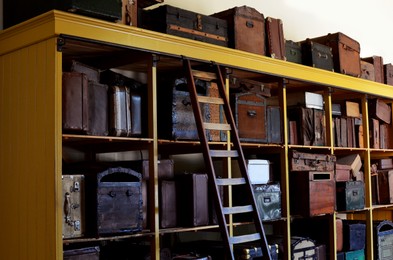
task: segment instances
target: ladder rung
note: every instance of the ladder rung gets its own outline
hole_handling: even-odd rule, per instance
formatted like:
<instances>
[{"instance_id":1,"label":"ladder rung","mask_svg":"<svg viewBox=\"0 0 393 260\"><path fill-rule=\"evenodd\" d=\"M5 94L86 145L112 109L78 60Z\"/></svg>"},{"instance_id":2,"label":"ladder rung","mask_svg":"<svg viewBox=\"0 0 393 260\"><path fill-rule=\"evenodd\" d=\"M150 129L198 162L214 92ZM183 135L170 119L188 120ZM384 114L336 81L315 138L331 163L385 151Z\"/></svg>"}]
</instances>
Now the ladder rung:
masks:
<instances>
[{"instance_id":1,"label":"ladder rung","mask_svg":"<svg viewBox=\"0 0 393 260\"><path fill-rule=\"evenodd\" d=\"M258 233L255 233L251 234L243 235L231 237L229 239L230 244L236 244L245 243L253 241L260 240L261 239L261 235Z\"/></svg>"},{"instance_id":2,"label":"ladder rung","mask_svg":"<svg viewBox=\"0 0 393 260\"><path fill-rule=\"evenodd\" d=\"M224 100L222 98L218 97L202 96L198 96L198 101L202 103L206 103L213 104L222 105L224 104Z\"/></svg>"},{"instance_id":3,"label":"ladder rung","mask_svg":"<svg viewBox=\"0 0 393 260\"><path fill-rule=\"evenodd\" d=\"M207 81L211 81L216 79L217 77L215 73L211 72L202 71L196 70L192 70L192 72L193 76L199 79Z\"/></svg>"},{"instance_id":4,"label":"ladder rung","mask_svg":"<svg viewBox=\"0 0 393 260\"><path fill-rule=\"evenodd\" d=\"M216 184L221 186L236 185L241 185L246 183L246 182L244 178L219 178L221 179L216 179Z\"/></svg>"},{"instance_id":5,"label":"ladder rung","mask_svg":"<svg viewBox=\"0 0 393 260\"><path fill-rule=\"evenodd\" d=\"M244 205L246 206L242 206L224 207L223 210L223 214L227 214L225 215L231 214L235 214L251 212L253 211L253 207L250 205Z\"/></svg>"},{"instance_id":6,"label":"ladder rung","mask_svg":"<svg viewBox=\"0 0 393 260\"><path fill-rule=\"evenodd\" d=\"M231 128L229 124L215 123L209 123L205 122L204 125L205 129L214 130L218 130L227 131L231 130Z\"/></svg>"},{"instance_id":7,"label":"ladder rung","mask_svg":"<svg viewBox=\"0 0 393 260\"><path fill-rule=\"evenodd\" d=\"M238 152L235 150L210 150L210 156L213 157L238 157Z\"/></svg>"}]
</instances>

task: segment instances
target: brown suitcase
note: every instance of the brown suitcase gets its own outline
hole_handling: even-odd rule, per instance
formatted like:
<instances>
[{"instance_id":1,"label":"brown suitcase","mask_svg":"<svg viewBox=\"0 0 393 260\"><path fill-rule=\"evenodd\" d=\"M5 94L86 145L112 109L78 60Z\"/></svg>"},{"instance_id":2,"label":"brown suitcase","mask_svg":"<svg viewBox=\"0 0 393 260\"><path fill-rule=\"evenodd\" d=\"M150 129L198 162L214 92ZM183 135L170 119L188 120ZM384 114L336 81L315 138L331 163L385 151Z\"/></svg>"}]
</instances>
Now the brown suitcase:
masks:
<instances>
[{"instance_id":1,"label":"brown suitcase","mask_svg":"<svg viewBox=\"0 0 393 260\"><path fill-rule=\"evenodd\" d=\"M361 65L361 78L373 81L375 81L375 68L373 64L365 61L363 60L360 61Z\"/></svg>"},{"instance_id":2,"label":"brown suitcase","mask_svg":"<svg viewBox=\"0 0 393 260\"><path fill-rule=\"evenodd\" d=\"M234 114L239 136L241 141L250 142L267 142L266 119L266 99L260 95L252 93L237 93L233 95L231 100L232 110Z\"/></svg>"},{"instance_id":3,"label":"brown suitcase","mask_svg":"<svg viewBox=\"0 0 393 260\"><path fill-rule=\"evenodd\" d=\"M367 62L373 64L374 69L375 81L380 83L384 83L384 68L383 59L381 56L377 56L375 55L373 56L360 59Z\"/></svg>"},{"instance_id":4,"label":"brown suitcase","mask_svg":"<svg viewBox=\"0 0 393 260\"><path fill-rule=\"evenodd\" d=\"M381 158L383 159L379 159L375 161L377 166L377 169L380 170L393 169L393 159L391 158Z\"/></svg>"},{"instance_id":5,"label":"brown suitcase","mask_svg":"<svg viewBox=\"0 0 393 260\"><path fill-rule=\"evenodd\" d=\"M85 74L87 76L88 80L96 82L100 82L100 73L99 69L93 67L78 61L74 60L73 59L71 66L71 71L73 72L77 72Z\"/></svg>"},{"instance_id":6,"label":"brown suitcase","mask_svg":"<svg viewBox=\"0 0 393 260\"><path fill-rule=\"evenodd\" d=\"M342 147L341 132L341 118L339 117L337 117L333 119L334 121L334 142L336 147Z\"/></svg>"},{"instance_id":7,"label":"brown suitcase","mask_svg":"<svg viewBox=\"0 0 393 260\"><path fill-rule=\"evenodd\" d=\"M340 32L335 33L330 33L324 36L313 38L311 40L328 46L332 48L334 63L334 70L340 73L357 77L360 77L361 73L360 58L360 44L355 40Z\"/></svg>"},{"instance_id":8,"label":"brown suitcase","mask_svg":"<svg viewBox=\"0 0 393 260\"><path fill-rule=\"evenodd\" d=\"M390 197L389 178L389 172L393 170L379 170L377 171L378 177L378 190L377 188L378 194L379 204L390 204Z\"/></svg>"},{"instance_id":9,"label":"brown suitcase","mask_svg":"<svg viewBox=\"0 0 393 260\"><path fill-rule=\"evenodd\" d=\"M340 129L341 143L342 147L348 147L348 139L347 122L347 118L343 117L341 117L340 120Z\"/></svg>"},{"instance_id":10,"label":"brown suitcase","mask_svg":"<svg viewBox=\"0 0 393 260\"><path fill-rule=\"evenodd\" d=\"M178 209L177 208L178 216L178 222L180 226L189 226L187 227L209 225L209 209L208 186L208 178L207 174L201 173L186 173L178 176L176 181Z\"/></svg>"},{"instance_id":11,"label":"brown suitcase","mask_svg":"<svg viewBox=\"0 0 393 260\"><path fill-rule=\"evenodd\" d=\"M291 214L307 217L315 216L325 214L331 214L335 211L336 193L336 186L332 171L321 172L302 171L298 172L294 172L290 174L291 186L290 194L291 198Z\"/></svg>"},{"instance_id":12,"label":"brown suitcase","mask_svg":"<svg viewBox=\"0 0 393 260\"><path fill-rule=\"evenodd\" d=\"M89 247L85 248L73 249L64 250L63 255L63 260L99 260L100 258L100 249L97 245L96 247Z\"/></svg>"},{"instance_id":13,"label":"brown suitcase","mask_svg":"<svg viewBox=\"0 0 393 260\"><path fill-rule=\"evenodd\" d=\"M381 123L380 126L380 148L383 149L389 149L389 132L389 128L388 124L384 123Z\"/></svg>"},{"instance_id":14,"label":"brown suitcase","mask_svg":"<svg viewBox=\"0 0 393 260\"><path fill-rule=\"evenodd\" d=\"M291 155L290 167L290 171L334 171L335 161L336 163L336 158L334 155L326 154L318 154L299 152L295 150L292 150Z\"/></svg>"},{"instance_id":15,"label":"brown suitcase","mask_svg":"<svg viewBox=\"0 0 393 260\"><path fill-rule=\"evenodd\" d=\"M380 142L379 144L380 139L379 126L379 122L377 119L371 118L370 127L370 144L371 148L378 149L380 148Z\"/></svg>"},{"instance_id":16,"label":"brown suitcase","mask_svg":"<svg viewBox=\"0 0 393 260\"><path fill-rule=\"evenodd\" d=\"M80 237L84 236L85 232L85 179L84 175L62 175L62 179L63 201L64 201L63 208L63 239L71 238Z\"/></svg>"},{"instance_id":17,"label":"brown suitcase","mask_svg":"<svg viewBox=\"0 0 393 260\"><path fill-rule=\"evenodd\" d=\"M351 166L343 164L336 163L335 168L335 178L336 182L345 182L350 180L351 178Z\"/></svg>"},{"instance_id":18,"label":"brown suitcase","mask_svg":"<svg viewBox=\"0 0 393 260\"><path fill-rule=\"evenodd\" d=\"M281 19L270 17L266 17L265 21L266 31L267 42L266 55L276 59L286 60L285 40L284 35L283 27L283 23Z\"/></svg>"},{"instance_id":19,"label":"brown suitcase","mask_svg":"<svg viewBox=\"0 0 393 260\"><path fill-rule=\"evenodd\" d=\"M294 145L295 145L299 144L297 130L297 123L298 122L290 120L292 121L289 121L289 144Z\"/></svg>"},{"instance_id":20,"label":"brown suitcase","mask_svg":"<svg viewBox=\"0 0 393 260\"><path fill-rule=\"evenodd\" d=\"M382 120L385 123L389 124L391 123L392 111L391 106L390 106L386 103L380 99L376 98L378 99L373 99L369 100L369 108L370 116L376 119Z\"/></svg>"},{"instance_id":21,"label":"brown suitcase","mask_svg":"<svg viewBox=\"0 0 393 260\"><path fill-rule=\"evenodd\" d=\"M384 83L388 85L393 85L393 66L390 62L389 64L385 64L384 67Z\"/></svg>"},{"instance_id":22,"label":"brown suitcase","mask_svg":"<svg viewBox=\"0 0 393 260\"><path fill-rule=\"evenodd\" d=\"M245 6L239 6L241 7L236 7L220 12L212 14L211 16L222 19L226 20L228 24L228 45L229 47L253 53L263 55L265 55L265 22L264 15L255 9L251 7Z\"/></svg>"},{"instance_id":23,"label":"brown suitcase","mask_svg":"<svg viewBox=\"0 0 393 260\"><path fill-rule=\"evenodd\" d=\"M144 9L141 13L141 21L138 25L143 28L195 40L214 44L222 46L228 46L228 34L227 21L222 19L204 15L172 6L168 5L161 5L152 9Z\"/></svg>"},{"instance_id":24,"label":"brown suitcase","mask_svg":"<svg viewBox=\"0 0 393 260\"><path fill-rule=\"evenodd\" d=\"M344 242L343 237L343 223L342 219L336 218L336 248L337 252L339 252L343 250L343 246Z\"/></svg>"},{"instance_id":25,"label":"brown suitcase","mask_svg":"<svg viewBox=\"0 0 393 260\"><path fill-rule=\"evenodd\" d=\"M327 143L325 143L326 137L325 128L326 130L325 117L325 113L323 110L313 109L314 119L314 138L313 145L316 146L323 146Z\"/></svg>"},{"instance_id":26,"label":"brown suitcase","mask_svg":"<svg viewBox=\"0 0 393 260\"><path fill-rule=\"evenodd\" d=\"M163 228L175 227L177 224L177 203L176 186L176 182L173 180L162 180L159 187L160 191L160 195L159 198L160 202L159 206L160 212L160 227Z\"/></svg>"},{"instance_id":27,"label":"brown suitcase","mask_svg":"<svg viewBox=\"0 0 393 260\"><path fill-rule=\"evenodd\" d=\"M262 82L245 78L233 77L235 76L230 75L229 78L229 82L230 92L233 93L253 93L258 94L265 97L271 97L271 88L269 85Z\"/></svg>"}]
</instances>

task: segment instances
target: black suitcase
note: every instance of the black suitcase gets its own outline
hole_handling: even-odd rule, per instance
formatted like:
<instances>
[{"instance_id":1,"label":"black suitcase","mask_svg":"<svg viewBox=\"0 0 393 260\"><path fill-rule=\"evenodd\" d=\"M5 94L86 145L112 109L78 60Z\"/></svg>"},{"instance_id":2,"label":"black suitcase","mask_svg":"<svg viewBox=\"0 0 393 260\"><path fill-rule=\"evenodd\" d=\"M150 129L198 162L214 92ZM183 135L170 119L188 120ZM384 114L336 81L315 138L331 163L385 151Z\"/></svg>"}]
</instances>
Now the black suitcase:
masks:
<instances>
[{"instance_id":1,"label":"black suitcase","mask_svg":"<svg viewBox=\"0 0 393 260\"><path fill-rule=\"evenodd\" d=\"M46 12L55 9L73 12L110 21L117 21L122 19L122 0L116 0L109 1L101 0L97 1L75 0L39 0L33 1L18 0L14 1L4 1L4 29Z\"/></svg>"},{"instance_id":2,"label":"black suitcase","mask_svg":"<svg viewBox=\"0 0 393 260\"><path fill-rule=\"evenodd\" d=\"M228 34L227 21L222 19L204 15L172 6L168 5L162 5L156 8L148 10L144 10L142 13L140 27L147 29L195 40L214 44L222 46L228 46Z\"/></svg>"},{"instance_id":3,"label":"black suitcase","mask_svg":"<svg viewBox=\"0 0 393 260\"><path fill-rule=\"evenodd\" d=\"M364 209L365 205L365 200L364 181L348 181L346 182L336 182L336 189L337 197L336 195L337 203L337 211L344 211Z\"/></svg>"},{"instance_id":4,"label":"black suitcase","mask_svg":"<svg viewBox=\"0 0 393 260\"><path fill-rule=\"evenodd\" d=\"M263 221L281 219L281 191L279 183L274 183L272 184L265 184L253 185L253 191L257 206L260 216Z\"/></svg>"},{"instance_id":5,"label":"black suitcase","mask_svg":"<svg viewBox=\"0 0 393 260\"><path fill-rule=\"evenodd\" d=\"M287 40L285 41L285 45L286 57L287 61L296 63L301 64L302 64L302 48L301 43L292 41L293 40Z\"/></svg>"},{"instance_id":6,"label":"black suitcase","mask_svg":"<svg viewBox=\"0 0 393 260\"><path fill-rule=\"evenodd\" d=\"M302 63L309 66L313 67L327 70L334 71L334 67L332 49L331 47L315 42L311 41L310 39L306 39L306 40L301 42L302 48Z\"/></svg>"}]
</instances>

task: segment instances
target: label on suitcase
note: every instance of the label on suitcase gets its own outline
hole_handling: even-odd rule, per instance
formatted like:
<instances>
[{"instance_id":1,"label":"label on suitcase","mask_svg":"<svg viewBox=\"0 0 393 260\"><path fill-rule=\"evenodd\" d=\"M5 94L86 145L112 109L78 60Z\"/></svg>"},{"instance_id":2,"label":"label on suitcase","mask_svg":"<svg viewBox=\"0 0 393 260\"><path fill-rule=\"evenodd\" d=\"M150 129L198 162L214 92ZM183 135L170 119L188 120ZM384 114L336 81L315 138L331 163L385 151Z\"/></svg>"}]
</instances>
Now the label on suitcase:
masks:
<instances>
[{"instance_id":1,"label":"label on suitcase","mask_svg":"<svg viewBox=\"0 0 393 260\"><path fill-rule=\"evenodd\" d=\"M228 46L228 34L227 21L222 19L204 15L172 6L168 5L161 5L156 8L142 11L141 27L144 28L182 37L189 38L195 40L214 44L222 46Z\"/></svg>"},{"instance_id":2,"label":"label on suitcase","mask_svg":"<svg viewBox=\"0 0 393 260\"><path fill-rule=\"evenodd\" d=\"M228 24L228 45L229 47L253 53L263 55L265 55L265 22L264 15L255 9L251 7L247 6L239 6L241 7L236 7L220 12L212 14L211 16L222 19L226 20Z\"/></svg>"},{"instance_id":3,"label":"label on suitcase","mask_svg":"<svg viewBox=\"0 0 393 260\"><path fill-rule=\"evenodd\" d=\"M63 209L63 237L64 239L84 236L85 230L85 179L84 175L62 175L62 179L63 201L64 202Z\"/></svg>"},{"instance_id":4,"label":"label on suitcase","mask_svg":"<svg viewBox=\"0 0 393 260\"><path fill-rule=\"evenodd\" d=\"M267 55L268 55L273 58L277 59L286 60L285 40L284 35L283 27L283 23L281 19L270 17L266 17L265 22L266 29L267 45Z\"/></svg>"}]
</instances>

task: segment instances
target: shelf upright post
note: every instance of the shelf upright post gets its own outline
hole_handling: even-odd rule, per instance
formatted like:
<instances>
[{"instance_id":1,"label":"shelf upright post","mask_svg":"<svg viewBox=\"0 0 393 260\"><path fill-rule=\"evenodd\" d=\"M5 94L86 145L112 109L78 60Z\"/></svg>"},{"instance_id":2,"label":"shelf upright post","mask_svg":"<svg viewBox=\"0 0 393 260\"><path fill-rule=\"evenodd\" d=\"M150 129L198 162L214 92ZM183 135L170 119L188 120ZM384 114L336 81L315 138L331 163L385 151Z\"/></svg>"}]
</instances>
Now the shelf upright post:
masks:
<instances>
[{"instance_id":1,"label":"shelf upright post","mask_svg":"<svg viewBox=\"0 0 393 260\"><path fill-rule=\"evenodd\" d=\"M158 58L156 55L152 55L148 65L148 108L148 137L153 140L149 146L149 172L150 178L148 189L149 195L151 199L149 205L148 213L150 217L150 230L153 234L150 247L151 255L152 260L160 260L159 228L159 218L158 211L159 213L158 192L158 158L157 113L157 66Z\"/></svg>"},{"instance_id":2,"label":"shelf upright post","mask_svg":"<svg viewBox=\"0 0 393 260\"><path fill-rule=\"evenodd\" d=\"M291 241L290 239L291 235L290 228L291 218L290 211L289 188L289 151L288 143L289 143L287 132L288 134L288 126L286 118L287 118L287 111L286 88L286 80L284 78L280 80L278 89L279 101L281 109L281 118L283 118L283 139L284 149L281 149L281 180L282 202L282 208L283 212L282 216L284 217L286 225L285 230L284 248L286 248L284 254L283 259L291 259Z\"/></svg>"}]
</instances>

